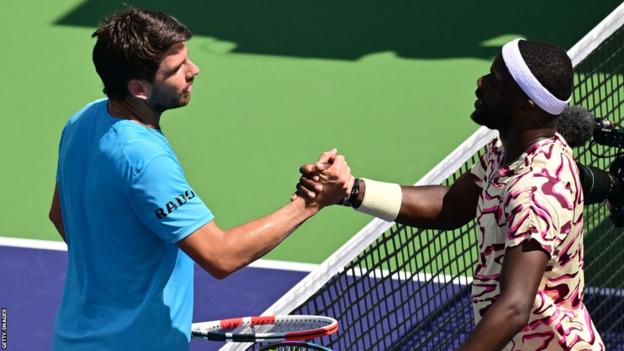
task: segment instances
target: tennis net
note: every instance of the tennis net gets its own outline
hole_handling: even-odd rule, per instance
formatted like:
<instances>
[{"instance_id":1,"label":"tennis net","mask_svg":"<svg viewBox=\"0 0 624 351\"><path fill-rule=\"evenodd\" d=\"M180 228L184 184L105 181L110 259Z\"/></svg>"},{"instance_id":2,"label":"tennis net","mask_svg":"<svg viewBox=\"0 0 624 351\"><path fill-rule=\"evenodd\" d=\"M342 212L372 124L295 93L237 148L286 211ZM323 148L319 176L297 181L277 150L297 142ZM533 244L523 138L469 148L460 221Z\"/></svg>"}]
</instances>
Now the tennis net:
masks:
<instances>
[{"instance_id":1,"label":"tennis net","mask_svg":"<svg viewBox=\"0 0 624 351\"><path fill-rule=\"evenodd\" d=\"M264 314L310 314L331 316L339 320L341 330L319 342L336 350L451 350L459 347L474 327L470 295L473 267L478 257L476 237L478 230L473 222L453 231L421 230L375 219L267 310ZM597 327L609 349L624 345L624 260L621 230L612 225L606 205L597 204L585 207L585 225L586 295L585 302ZM572 99L574 104L584 106L597 116L620 122L624 114L624 9L623 3L568 52L575 67L575 88ZM477 161L485 144L495 136L495 132L481 128L416 184L451 184ZM607 170L614 157L600 158L594 155L614 151L600 146L589 146L575 150L579 162ZM228 350L253 348L258 346L232 344L222 348Z\"/></svg>"}]
</instances>

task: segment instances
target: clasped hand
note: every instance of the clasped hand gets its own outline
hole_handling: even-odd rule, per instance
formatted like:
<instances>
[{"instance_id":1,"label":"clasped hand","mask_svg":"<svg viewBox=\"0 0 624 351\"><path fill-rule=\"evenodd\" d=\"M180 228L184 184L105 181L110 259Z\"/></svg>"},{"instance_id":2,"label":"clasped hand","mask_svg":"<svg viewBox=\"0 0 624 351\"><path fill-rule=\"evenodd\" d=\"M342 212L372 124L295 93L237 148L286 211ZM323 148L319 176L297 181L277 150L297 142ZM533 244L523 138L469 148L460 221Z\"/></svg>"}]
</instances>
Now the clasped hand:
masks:
<instances>
[{"instance_id":1,"label":"clasped hand","mask_svg":"<svg viewBox=\"0 0 624 351\"><path fill-rule=\"evenodd\" d=\"M301 197L305 200L307 205L320 208L334 204L341 204L345 199L349 197L354 181L351 171L343 155L338 154L336 148L321 154L320 158L316 163L306 164L302 165L299 170L302 175L296 187L296 192L291 196L291 200Z\"/></svg>"}]
</instances>

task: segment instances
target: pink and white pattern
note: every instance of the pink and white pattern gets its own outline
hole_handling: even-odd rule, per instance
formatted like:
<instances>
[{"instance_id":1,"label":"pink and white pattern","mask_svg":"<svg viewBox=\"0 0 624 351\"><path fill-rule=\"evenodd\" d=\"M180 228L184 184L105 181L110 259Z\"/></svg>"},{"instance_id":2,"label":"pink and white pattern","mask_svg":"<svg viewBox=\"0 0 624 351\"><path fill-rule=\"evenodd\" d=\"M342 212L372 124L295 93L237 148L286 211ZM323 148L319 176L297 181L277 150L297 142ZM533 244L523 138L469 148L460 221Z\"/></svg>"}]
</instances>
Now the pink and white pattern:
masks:
<instances>
[{"instance_id":1,"label":"pink and white pattern","mask_svg":"<svg viewBox=\"0 0 624 351\"><path fill-rule=\"evenodd\" d=\"M584 276L583 237L583 196L576 166L570 149L563 138L557 134L553 138L541 140L534 144L518 159L509 165L502 165L503 155L502 144L496 139L487 146L486 152L471 170L477 184L482 190L477 209L477 223L480 229L478 241L480 254L475 270L472 291L472 299L476 322L482 318L500 294L500 277L506 248L516 246L530 239L535 239L550 256L543 278L539 286L528 324L510 342L505 349L514 351L563 350L606 350L583 303Z\"/></svg>"}]
</instances>

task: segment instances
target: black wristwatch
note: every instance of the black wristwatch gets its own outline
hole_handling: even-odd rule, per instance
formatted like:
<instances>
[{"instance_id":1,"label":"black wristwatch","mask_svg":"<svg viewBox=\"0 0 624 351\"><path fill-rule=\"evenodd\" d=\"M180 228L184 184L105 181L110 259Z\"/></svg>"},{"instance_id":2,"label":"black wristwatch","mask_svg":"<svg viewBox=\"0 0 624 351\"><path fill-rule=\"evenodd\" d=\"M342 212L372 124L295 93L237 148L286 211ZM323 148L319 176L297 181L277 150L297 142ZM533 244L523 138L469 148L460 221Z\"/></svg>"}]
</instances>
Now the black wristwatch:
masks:
<instances>
[{"instance_id":1,"label":"black wristwatch","mask_svg":"<svg viewBox=\"0 0 624 351\"><path fill-rule=\"evenodd\" d=\"M360 179L359 178L355 178L354 183L353 185L349 196L344 198L342 202L343 207L344 206L351 207L353 206L353 202L357 199L360 189L359 185L360 181Z\"/></svg>"}]
</instances>

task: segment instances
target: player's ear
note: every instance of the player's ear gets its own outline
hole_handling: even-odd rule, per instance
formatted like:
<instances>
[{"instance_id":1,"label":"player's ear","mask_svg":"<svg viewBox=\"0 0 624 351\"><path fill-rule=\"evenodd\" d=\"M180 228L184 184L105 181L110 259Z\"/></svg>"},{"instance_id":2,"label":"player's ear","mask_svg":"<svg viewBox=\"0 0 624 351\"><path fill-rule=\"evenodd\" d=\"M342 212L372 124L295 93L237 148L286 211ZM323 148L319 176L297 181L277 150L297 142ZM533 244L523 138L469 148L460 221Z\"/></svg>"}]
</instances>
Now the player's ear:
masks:
<instances>
[{"instance_id":1,"label":"player's ear","mask_svg":"<svg viewBox=\"0 0 624 351\"><path fill-rule=\"evenodd\" d=\"M534 112L535 109L539 107L529 98L522 93L518 88L514 88L512 100L512 106L513 110L518 111L525 114Z\"/></svg>"},{"instance_id":2,"label":"player's ear","mask_svg":"<svg viewBox=\"0 0 624 351\"><path fill-rule=\"evenodd\" d=\"M130 95L142 100L148 100L151 92L151 87L149 83L144 80L136 79L129 79L127 87Z\"/></svg>"},{"instance_id":3,"label":"player's ear","mask_svg":"<svg viewBox=\"0 0 624 351\"><path fill-rule=\"evenodd\" d=\"M522 104L521 102L520 108L525 110L530 111L537 109L538 109L538 106L530 99L522 99Z\"/></svg>"}]
</instances>

